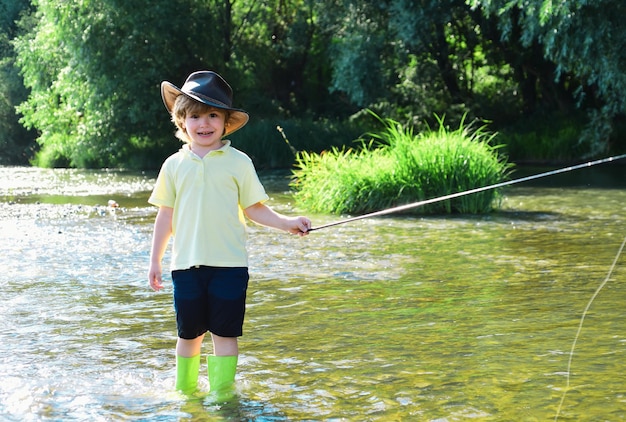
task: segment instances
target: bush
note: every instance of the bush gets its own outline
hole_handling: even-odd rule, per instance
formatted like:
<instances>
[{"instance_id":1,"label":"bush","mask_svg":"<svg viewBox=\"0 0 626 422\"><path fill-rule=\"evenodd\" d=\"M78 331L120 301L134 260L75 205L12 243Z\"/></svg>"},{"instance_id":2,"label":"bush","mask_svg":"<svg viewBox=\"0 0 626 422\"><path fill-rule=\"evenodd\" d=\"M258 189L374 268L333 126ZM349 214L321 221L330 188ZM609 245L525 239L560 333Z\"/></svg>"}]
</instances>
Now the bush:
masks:
<instances>
[{"instance_id":1,"label":"bush","mask_svg":"<svg viewBox=\"0 0 626 422\"><path fill-rule=\"evenodd\" d=\"M540 113L520 119L517 123L502 128L499 132L498 141L506 145L507 154L514 162L566 162L574 160L582 156L588 156L590 151L589 146L582 145L579 141L587 123L588 119L582 112L566 114L558 113Z\"/></svg>"},{"instance_id":2,"label":"bush","mask_svg":"<svg viewBox=\"0 0 626 422\"><path fill-rule=\"evenodd\" d=\"M439 119L439 129L435 131L430 130L415 137L411 128L403 129L399 123L391 119L384 120L386 129L381 134L370 134L373 139L368 142L362 141L359 149L334 148L322 154L299 152L291 186L295 189L294 200L301 206L315 212L360 214L490 185L503 181L511 167L497 152L497 147L489 145L495 135L486 132L483 126L472 132L461 122L459 129L452 131L445 128L443 119ZM493 189L414 209L412 213L483 213L491 211L498 194Z\"/></svg>"},{"instance_id":3,"label":"bush","mask_svg":"<svg viewBox=\"0 0 626 422\"><path fill-rule=\"evenodd\" d=\"M346 122L323 119L314 120L310 118L292 119L282 119L252 119L243 129L228 137L233 141L233 146L243 151L251 157L258 169L264 169L293 168L298 150L319 153L328 148L339 147L350 143L365 132L357 125ZM281 127L285 138L276 127Z\"/></svg>"}]
</instances>

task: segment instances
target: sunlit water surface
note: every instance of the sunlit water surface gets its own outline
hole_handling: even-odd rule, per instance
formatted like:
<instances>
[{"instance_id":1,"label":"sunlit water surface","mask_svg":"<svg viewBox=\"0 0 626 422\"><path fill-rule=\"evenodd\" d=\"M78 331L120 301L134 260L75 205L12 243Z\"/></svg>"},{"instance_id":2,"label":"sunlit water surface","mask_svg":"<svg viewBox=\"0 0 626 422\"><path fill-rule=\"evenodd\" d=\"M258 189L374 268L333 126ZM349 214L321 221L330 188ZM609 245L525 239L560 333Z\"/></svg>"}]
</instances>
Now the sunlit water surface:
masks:
<instances>
[{"instance_id":1,"label":"sunlit water surface","mask_svg":"<svg viewBox=\"0 0 626 422\"><path fill-rule=\"evenodd\" d=\"M392 217L364 220L324 229L302 238L255 226L250 227L251 279L235 400L219 407L203 399L187 399L173 392L175 326L170 284L162 294L150 291L145 277L155 210L145 203L154 175L107 171L50 170L0 167L0 418L11 421L218 420L290 421L542 421L555 419L567 382L567 364L584 308L607 276L626 233L626 188L623 168L589 169L534 185L517 185L505 191L500 213L477 217ZM621 256L585 318L572 360L570 384L558 418L565 421L598 420L616 421L626 418L626 257ZM263 175L274 208L285 213L293 212L284 176ZM342 217L312 216L316 226ZM118 202L120 208L107 207L109 199ZM206 376L201 376L201 388L207 389Z\"/></svg>"}]
</instances>

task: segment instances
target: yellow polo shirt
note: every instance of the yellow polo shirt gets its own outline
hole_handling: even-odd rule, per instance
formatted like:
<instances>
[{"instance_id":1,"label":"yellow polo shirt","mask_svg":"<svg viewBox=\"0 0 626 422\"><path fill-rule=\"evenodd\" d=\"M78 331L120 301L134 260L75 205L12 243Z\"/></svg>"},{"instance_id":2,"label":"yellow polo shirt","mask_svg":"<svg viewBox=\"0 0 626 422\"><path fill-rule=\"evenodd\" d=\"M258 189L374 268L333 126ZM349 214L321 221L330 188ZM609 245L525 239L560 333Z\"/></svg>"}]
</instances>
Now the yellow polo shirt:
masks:
<instances>
[{"instance_id":1,"label":"yellow polo shirt","mask_svg":"<svg viewBox=\"0 0 626 422\"><path fill-rule=\"evenodd\" d=\"M265 201L269 198L259 180L251 159L244 153L232 147L229 141L225 141L225 145L201 158L191 151L188 145L184 145L179 151L166 159L162 166L153 191L148 202L156 206L165 206L174 208L172 226L173 238L171 270L185 269L198 265L225 267L248 267L248 257L246 247L247 235L244 215L242 210L256 203Z\"/></svg>"}]
</instances>

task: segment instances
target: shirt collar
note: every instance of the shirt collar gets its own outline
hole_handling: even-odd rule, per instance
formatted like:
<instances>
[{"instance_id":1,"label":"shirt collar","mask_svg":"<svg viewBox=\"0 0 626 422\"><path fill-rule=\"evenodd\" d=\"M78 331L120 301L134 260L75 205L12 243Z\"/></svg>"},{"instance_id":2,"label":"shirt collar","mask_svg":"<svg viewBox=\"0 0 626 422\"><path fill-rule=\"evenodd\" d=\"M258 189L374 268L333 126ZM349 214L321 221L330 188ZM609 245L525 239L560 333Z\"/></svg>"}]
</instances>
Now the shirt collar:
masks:
<instances>
[{"instance_id":1,"label":"shirt collar","mask_svg":"<svg viewBox=\"0 0 626 422\"><path fill-rule=\"evenodd\" d=\"M231 147L231 141L229 140L222 140L223 144L223 146L216 150L213 150L209 152L206 156L215 155L219 154L220 155L226 153ZM182 147L181 150L186 152L186 153L199 158L191 149L189 144L185 143Z\"/></svg>"}]
</instances>

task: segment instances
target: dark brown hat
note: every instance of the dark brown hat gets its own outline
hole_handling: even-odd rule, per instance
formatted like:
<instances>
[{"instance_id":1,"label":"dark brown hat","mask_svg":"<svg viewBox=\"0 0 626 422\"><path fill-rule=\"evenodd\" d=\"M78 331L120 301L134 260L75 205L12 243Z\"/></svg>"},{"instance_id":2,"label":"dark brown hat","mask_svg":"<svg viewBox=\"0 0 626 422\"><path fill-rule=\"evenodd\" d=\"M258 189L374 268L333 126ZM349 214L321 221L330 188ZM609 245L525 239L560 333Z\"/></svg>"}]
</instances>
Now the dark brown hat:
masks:
<instances>
[{"instance_id":1,"label":"dark brown hat","mask_svg":"<svg viewBox=\"0 0 626 422\"><path fill-rule=\"evenodd\" d=\"M191 74L180 89L171 83L166 81L161 82L161 95L166 108L171 114L176 100L179 95L183 94L195 100L210 106L230 111L230 115L224 136L234 132L244 126L249 121L249 116L247 112L241 109L232 108L232 90L229 84L219 75L212 71L199 71Z\"/></svg>"}]
</instances>

